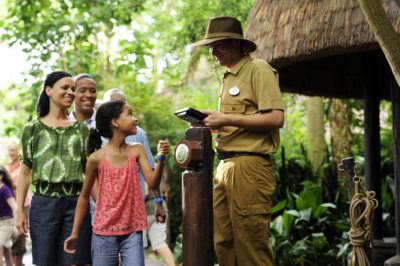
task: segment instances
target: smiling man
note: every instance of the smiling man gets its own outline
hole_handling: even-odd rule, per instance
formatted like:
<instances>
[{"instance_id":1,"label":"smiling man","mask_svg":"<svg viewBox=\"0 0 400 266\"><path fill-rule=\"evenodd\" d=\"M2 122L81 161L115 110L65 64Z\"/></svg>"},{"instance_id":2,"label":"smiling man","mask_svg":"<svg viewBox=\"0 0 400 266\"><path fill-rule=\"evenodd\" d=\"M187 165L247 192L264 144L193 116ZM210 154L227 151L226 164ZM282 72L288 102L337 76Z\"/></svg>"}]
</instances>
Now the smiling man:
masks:
<instances>
[{"instance_id":1,"label":"smiling man","mask_svg":"<svg viewBox=\"0 0 400 266\"><path fill-rule=\"evenodd\" d=\"M74 78L75 80L75 93L74 108L70 115L77 120L84 121L88 127L90 129L95 127L95 118L96 112L94 108L96 102L97 94L96 83L92 76L88 74L84 73L78 75Z\"/></svg>"},{"instance_id":2,"label":"smiling man","mask_svg":"<svg viewBox=\"0 0 400 266\"><path fill-rule=\"evenodd\" d=\"M70 118L75 119L80 121L84 121L88 128L91 129L96 128L96 123L95 119L96 115L95 107L97 96L97 92L96 83L92 76L85 73L77 75L74 79L75 83L75 97L73 110L70 114ZM93 224L93 220L96 203L92 196L90 199L90 211L91 221ZM94 187L93 194L95 197L97 194L97 182Z\"/></svg>"},{"instance_id":3,"label":"smiling man","mask_svg":"<svg viewBox=\"0 0 400 266\"><path fill-rule=\"evenodd\" d=\"M272 245L269 239L269 227L271 215L272 198L276 185L272 163L271 154L276 153L279 143L279 130L284 124L284 115L276 71L265 61L251 57L250 53L257 49L256 44L244 38L240 21L232 17L218 17L210 19L204 39L192 45L195 46L208 46L210 53L225 70L219 96L219 111L205 111L209 115L202 121L205 125L218 132L216 148L220 163L217 169L213 194L214 228L214 242L219 264L223 266L236 265L240 266L251 265L268 266L275 265L273 255Z\"/></svg>"}]
</instances>

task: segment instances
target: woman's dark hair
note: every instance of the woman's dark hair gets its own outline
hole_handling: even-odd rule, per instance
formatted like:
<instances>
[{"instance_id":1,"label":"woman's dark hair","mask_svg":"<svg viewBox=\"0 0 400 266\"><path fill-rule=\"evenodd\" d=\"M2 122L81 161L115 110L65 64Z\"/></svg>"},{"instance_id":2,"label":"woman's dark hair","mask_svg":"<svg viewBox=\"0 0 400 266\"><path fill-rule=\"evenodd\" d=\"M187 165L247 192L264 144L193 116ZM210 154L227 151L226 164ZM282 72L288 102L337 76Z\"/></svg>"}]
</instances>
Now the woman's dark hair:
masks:
<instances>
[{"instance_id":1,"label":"woman's dark hair","mask_svg":"<svg viewBox=\"0 0 400 266\"><path fill-rule=\"evenodd\" d=\"M61 79L65 77L72 77L72 75L67 72L63 71L54 71L47 75L45 80L41 94L40 93L39 99L37 105L37 113L39 117L43 117L49 113L50 104L50 100L48 95L46 94L46 90L45 90L47 86L52 87L53 87L56 82Z\"/></svg>"},{"instance_id":2,"label":"woman's dark hair","mask_svg":"<svg viewBox=\"0 0 400 266\"><path fill-rule=\"evenodd\" d=\"M113 135L111 128L111 123L112 119L118 118L124 110L125 102L124 100L113 100L102 104L98 109L96 115L96 129L91 129L90 131L88 143L88 150L89 154L90 154L97 150L101 148L102 141L101 140L101 136L111 139Z\"/></svg>"},{"instance_id":3,"label":"woman's dark hair","mask_svg":"<svg viewBox=\"0 0 400 266\"><path fill-rule=\"evenodd\" d=\"M6 185L12 190L13 189L13 185L10 179L9 174L5 167L0 165L0 175L2 175L2 182Z\"/></svg>"}]
</instances>

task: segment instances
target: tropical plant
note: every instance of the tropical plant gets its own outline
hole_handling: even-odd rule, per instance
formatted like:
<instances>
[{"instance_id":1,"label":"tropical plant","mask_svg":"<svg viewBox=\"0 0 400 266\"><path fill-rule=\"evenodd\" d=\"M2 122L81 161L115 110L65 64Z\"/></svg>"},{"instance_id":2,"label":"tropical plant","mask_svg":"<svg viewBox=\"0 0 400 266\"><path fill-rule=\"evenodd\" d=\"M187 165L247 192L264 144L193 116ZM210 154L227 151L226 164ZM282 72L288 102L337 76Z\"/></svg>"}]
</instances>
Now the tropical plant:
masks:
<instances>
[{"instance_id":1,"label":"tropical plant","mask_svg":"<svg viewBox=\"0 0 400 266\"><path fill-rule=\"evenodd\" d=\"M319 182L305 181L302 182L303 190L298 194L288 191L287 199L279 202L272 207L272 214L274 218L271 223L271 240L273 244L277 265L337 265L338 261L343 260L346 254L345 242L347 241L345 232L349 229L348 223L342 213L338 211L336 203L323 202L323 190Z\"/></svg>"}]
</instances>

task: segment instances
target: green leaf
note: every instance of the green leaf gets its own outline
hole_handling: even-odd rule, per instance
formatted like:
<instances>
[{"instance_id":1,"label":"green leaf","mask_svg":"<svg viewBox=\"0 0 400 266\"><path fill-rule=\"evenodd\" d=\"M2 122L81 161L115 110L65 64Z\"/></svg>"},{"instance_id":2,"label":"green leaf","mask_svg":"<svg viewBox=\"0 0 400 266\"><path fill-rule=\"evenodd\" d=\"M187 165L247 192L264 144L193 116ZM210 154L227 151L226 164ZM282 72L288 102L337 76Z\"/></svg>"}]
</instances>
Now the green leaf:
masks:
<instances>
[{"instance_id":1,"label":"green leaf","mask_svg":"<svg viewBox=\"0 0 400 266\"><path fill-rule=\"evenodd\" d=\"M281 215L277 217L272 221L272 222L270 226L271 228L271 230L275 230L279 235L282 235L283 233L283 220Z\"/></svg>"},{"instance_id":2,"label":"green leaf","mask_svg":"<svg viewBox=\"0 0 400 266\"><path fill-rule=\"evenodd\" d=\"M287 200L286 199L282 201L281 201L274 205L271 209L271 213L272 215L284 209L285 208L287 204Z\"/></svg>"},{"instance_id":3,"label":"green leaf","mask_svg":"<svg viewBox=\"0 0 400 266\"><path fill-rule=\"evenodd\" d=\"M347 257L347 255L350 251L350 243L345 243L344 245L340 245L340 246L339 250L337 254L337 258L343 257L343 256Z\"/></svg>"},{"instance_id":4,"label":"green leaf","mask_svg":"<svg viewBox=\"0 0 400 266\"><path fill-rule=\"evenodd\" d=\"M299 217L301 216L299 212L296 210L288 210L283 213L291 216L298 217Z\"/></svg>"},{"instance_id":5,"label":"green leaf","mask_svg":"<svg viewBox=\"0 0 400 266\"><path fill-rule=\"evenodd\" d=\"M336 209L336 205L332 203L324 203L319 206L322 206L327 208L331 208Z\"/></svg>"},{"instance_id":6,"label":"green leaf","mask_svg":"<svg viewBox=\"0 0 400 266\"><path fill-rule=\"evenodd\" d=\"M312 209L311 208L307 208L309 209L302 210L298 213L300 213L300 219L308 222L310 221L311 213L312 213Z\"/></svg>"},{"instance_id":7,"label":"green leaf","mask_svg":"<svg viewBox=\"0 0 400 266\"><path fill-rule=\"evenodd\" d=\"M289 212L285 212L282 216L283 229L285 230L284 233L287 236L289 236L291 233L293 229L293 225L296 217L289 213L290 211Z\"/></svg>"}]
</instances>

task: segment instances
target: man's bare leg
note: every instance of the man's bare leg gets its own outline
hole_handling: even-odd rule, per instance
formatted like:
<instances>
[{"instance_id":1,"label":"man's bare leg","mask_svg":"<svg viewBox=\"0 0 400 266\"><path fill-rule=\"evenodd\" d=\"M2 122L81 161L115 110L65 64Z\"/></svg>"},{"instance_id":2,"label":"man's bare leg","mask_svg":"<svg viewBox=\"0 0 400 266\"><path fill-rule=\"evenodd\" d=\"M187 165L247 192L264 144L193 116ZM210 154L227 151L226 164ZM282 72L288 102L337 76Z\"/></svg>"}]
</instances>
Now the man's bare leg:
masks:
<instances>
[{"instance_id":1,"label":"man's bare leg","mask_svg":"<svg viewBox=\"0 0 400 266\"><path fill-rule=\"evenodd\" d=\"M175 266L175 264L174 257L171 251L168 246L165 246L158 248L156 251L160 257L161 257L163 261L166 266Z\"/></svg>"}]
</instances>

